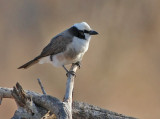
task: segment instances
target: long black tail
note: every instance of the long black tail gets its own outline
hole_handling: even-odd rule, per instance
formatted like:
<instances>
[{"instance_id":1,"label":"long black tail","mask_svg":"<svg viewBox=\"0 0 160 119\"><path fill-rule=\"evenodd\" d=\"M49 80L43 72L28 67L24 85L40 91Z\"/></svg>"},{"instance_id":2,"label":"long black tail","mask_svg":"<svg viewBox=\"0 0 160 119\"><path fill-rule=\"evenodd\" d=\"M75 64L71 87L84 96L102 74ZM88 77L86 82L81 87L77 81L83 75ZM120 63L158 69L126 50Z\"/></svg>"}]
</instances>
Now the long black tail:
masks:
<instances>
[{"instance_id":1,"label":"long black tail","mask_svg":"<svg viewBox=\"0 0 160 119\"><path fill-rule=\"evenodd\" d=\"M19 69L23 68L26 69L35 64L39 62L39 59L42 57L40 56L37 57L23 65L18 68Z\"/></svg>"}]
</instances>

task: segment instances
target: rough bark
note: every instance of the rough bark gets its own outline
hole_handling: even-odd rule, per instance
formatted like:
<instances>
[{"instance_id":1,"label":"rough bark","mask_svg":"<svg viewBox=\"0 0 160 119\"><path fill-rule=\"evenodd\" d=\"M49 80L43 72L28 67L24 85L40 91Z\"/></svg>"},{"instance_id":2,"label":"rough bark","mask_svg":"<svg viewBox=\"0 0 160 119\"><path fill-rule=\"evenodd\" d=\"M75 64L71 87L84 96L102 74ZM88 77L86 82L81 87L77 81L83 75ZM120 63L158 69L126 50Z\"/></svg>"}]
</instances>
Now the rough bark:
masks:
<instances>
[{"instance_id":1,"label":"rough bark","mask_svg":"<svg viewBox=\"0 0 160 119\"><path fill-rule=\"evenodd\" d=\"M66 92L63 101L60 100L55 97L46 94L44 88L41 83L40 79L38 79L39 84L42 90L42 94L27 90L23 90L22 86L18 83L12 88L6 88L0 87L0 102L1 104L3 98L10 98L14 99L16 103L18 108L12 118L13 119L73 119L122 119L134 119L136 118L126 116L100 108L96 106L90 105L86 103L74 101L72 104L72 94L74 86L74 80L75 76L69 73L66 85ZM72 65L70 69L70 71L72 71L76 72L77 68L77 65Z\"/></svg>"},{"instance_id":2,"label":"rough bark","mask_svg":"<svg viewBox=\"0 0 160 119\"><path fill-rule=\"evenodd\" d=\"M60 108L64 106L64 103L58 99L54 97L48 95L42 94L27 90L25 90L23 96L21 96L23 101L21 101L22 104L18 104L22 106L23 107L18 107L12 119L19 119L19 117L27 117L31 119L39 119L43 117L45 117L42 119L53 119L55 118L57 114L62 113L64 110ZM99 107L87 104L88 103L74 101L72 105L73 109L72 112L73 116L72 114L73 119L134 119L136 118L126 116L100 108ZM21 98L17 98L15 99L16 96L12 96L15 94L11 94L14 92L14 88L3 88L1 86L0 91L0 95L1 99L4 98L12 98L16 100L16 102L20 100L21 100ZM18 91L15 92L19 92L18 96L20 94L22 94ZM17 87L15 87L15 88L17 91ZM24 102L25 99L26 102ZM31 107L31 108L27 108L29 107ZM25 97L24 95L25 93ZM25 103L22 103L23 102ZM27 106L28 104L28 107Z\"/></svg>"}]
</instances>

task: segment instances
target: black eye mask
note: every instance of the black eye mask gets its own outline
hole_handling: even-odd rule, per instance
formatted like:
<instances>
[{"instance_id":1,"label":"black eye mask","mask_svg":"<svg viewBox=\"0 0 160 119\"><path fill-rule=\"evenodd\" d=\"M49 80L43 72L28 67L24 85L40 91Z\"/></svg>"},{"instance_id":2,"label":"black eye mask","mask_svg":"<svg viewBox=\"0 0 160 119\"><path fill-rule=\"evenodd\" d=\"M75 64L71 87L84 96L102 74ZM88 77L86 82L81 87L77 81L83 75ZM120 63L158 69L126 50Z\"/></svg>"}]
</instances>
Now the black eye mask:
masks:
<instances>
[{"instance_id":1,"label":"black eye mask","mask_svg":"<svg viewBox=\"0 0 160 119\"><path fill-rule=\"evenodd\" d=\"M86 30L82 31L84 30L79 30L74 26L69 29L69 30L72 35L81 39L86 40L85 38L85 34L83 33L90 33Z\"/></svg>"},{"instance_id":2,"label":"black eye mask","mask_svg":"<svg viewBox=\"0 0 160 119\"><path fill-rule=\"evenodd\" d=\"M85 39L85 35L83 31L79 30L78 31L78 37L82 39Z\"/></svg>"},{"instance_id":3,"label":"black eye mask","mask_svg":"<svg viewBox=\"0 0 160 119\"><path fill-rule=\"evenodd\" d=\"M84 33L88 33L89 35L89 31L85 30L84 29Z\"/></svg>"}]
</instances>

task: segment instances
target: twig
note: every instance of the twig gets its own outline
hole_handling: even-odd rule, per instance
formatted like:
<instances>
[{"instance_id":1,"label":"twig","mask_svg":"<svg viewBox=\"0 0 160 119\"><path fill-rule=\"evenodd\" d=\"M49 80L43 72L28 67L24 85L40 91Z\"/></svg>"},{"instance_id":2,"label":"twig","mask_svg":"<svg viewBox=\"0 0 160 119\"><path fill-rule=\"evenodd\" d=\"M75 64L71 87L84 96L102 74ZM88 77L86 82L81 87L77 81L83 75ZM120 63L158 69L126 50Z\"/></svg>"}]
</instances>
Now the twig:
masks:
<instances>
[{"instance_id":1,"label":"twig","mask_svg":"<svg viewBox=\"0 0 160 119\"><path fill-rule=\"evenodd\" d=\"M46 93L42 84L40 79L39 78L37 79L40 86L43 94L46 95Z\"/></svg>"}]
</instances>

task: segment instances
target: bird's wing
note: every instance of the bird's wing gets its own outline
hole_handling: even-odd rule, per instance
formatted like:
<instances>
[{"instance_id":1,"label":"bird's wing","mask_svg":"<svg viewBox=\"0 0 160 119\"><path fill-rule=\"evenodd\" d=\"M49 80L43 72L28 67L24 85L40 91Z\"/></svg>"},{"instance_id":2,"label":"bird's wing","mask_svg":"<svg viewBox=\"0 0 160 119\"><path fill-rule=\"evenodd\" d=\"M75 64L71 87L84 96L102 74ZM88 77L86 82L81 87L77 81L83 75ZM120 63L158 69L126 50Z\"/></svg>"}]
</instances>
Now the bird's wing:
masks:
<instances>
[{"instance_id":1,"label":"bird's wing","mask_svg":"<svg viewBox=\"0 0 160 119\"><path fill-rule=\"evenodd\" d=\"M50 42L42 51L40 55L42 57L49 56L50 55L54 55L62 52L65 51L67 45L72 42L72 37L66 36L64 34L60 34L52 38Z\"/></svg>"}]
</instances>

